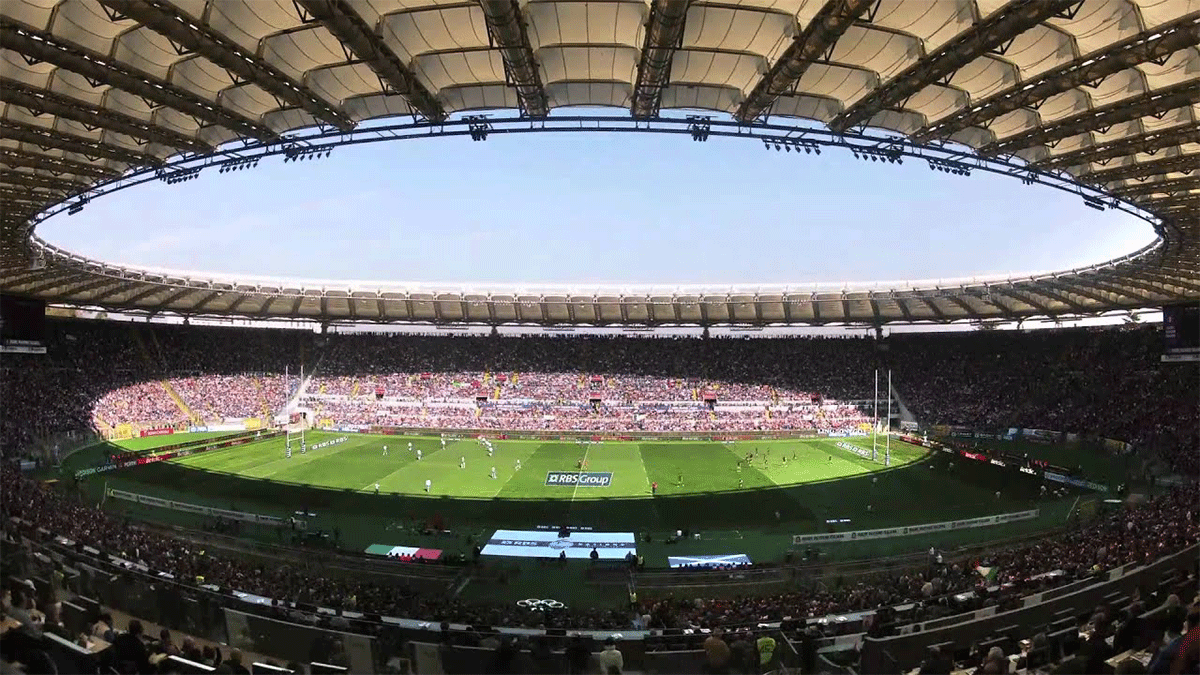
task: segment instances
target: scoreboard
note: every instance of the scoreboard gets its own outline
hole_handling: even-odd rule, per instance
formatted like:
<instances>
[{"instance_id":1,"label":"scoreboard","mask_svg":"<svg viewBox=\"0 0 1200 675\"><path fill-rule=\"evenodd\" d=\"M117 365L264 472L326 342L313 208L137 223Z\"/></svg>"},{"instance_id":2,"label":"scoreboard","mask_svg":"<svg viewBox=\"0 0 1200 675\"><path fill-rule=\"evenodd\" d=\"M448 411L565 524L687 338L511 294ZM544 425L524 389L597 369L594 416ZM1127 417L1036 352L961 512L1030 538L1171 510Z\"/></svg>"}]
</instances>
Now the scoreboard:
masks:
<instances>
[{"instance_id":1,"label":"scoreboard","mask_svg":"<svg viewBox=\"0 0 1200 675\"><path fill-rule=\"evenodd\" d=\"M0 294L0 353L13 353L44 354L46 350L45 343L45 323L46 305L44 301L28 298Z\"/></svg>"},{"instance_id":2,"label":"scoreboard","mask_svg":"<svg viewBox=\"0 0 1200 675\"><path fill-rule=\"evenodd\" d=\"M1163 361L1200 361L1200 303L1178 305L1163 307L1164 339L1164 348Z\"/></svg>"}]
</instances>

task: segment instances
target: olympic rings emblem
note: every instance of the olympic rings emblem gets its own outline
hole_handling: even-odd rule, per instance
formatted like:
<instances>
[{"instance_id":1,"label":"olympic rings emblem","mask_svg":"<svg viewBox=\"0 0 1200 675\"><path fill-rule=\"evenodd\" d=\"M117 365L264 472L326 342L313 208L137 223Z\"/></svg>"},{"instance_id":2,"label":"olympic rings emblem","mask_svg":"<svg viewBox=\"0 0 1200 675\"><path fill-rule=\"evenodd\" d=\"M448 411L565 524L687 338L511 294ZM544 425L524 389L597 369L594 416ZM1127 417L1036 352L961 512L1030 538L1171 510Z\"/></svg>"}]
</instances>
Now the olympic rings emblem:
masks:
<instances>
[{"instance_id":1,"label":"olympic rings emblem","mask_svg":"<svg viewBox=\"0 0 1200 675\"><path fill-rule=\"evenodd\" d=\"M551 599L526 599L520 600L515 603L520 607L535 611L543 611L551 609L561 609L565 607L563 603L559 601Z\"/></svg>"}]
</instances>

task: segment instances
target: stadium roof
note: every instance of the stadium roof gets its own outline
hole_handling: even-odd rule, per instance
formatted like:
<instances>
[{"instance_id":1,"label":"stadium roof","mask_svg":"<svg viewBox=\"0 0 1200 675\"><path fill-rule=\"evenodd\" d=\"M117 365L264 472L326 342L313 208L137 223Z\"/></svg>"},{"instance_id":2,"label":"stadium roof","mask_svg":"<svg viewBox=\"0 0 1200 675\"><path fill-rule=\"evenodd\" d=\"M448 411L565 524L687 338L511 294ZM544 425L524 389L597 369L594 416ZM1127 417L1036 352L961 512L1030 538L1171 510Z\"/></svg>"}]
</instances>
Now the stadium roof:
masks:
<instances>
[{"instance_id":1,"label":"stadium roof","mask_svg":"<svg viewBox=\"0 0 1200 675\"><path fill-rule=\"evenodd\" d=\"M1200 6L1198 0L731 0L507 0L5 0L0 15L0 289L72 304L153 311L348 320L586 323L716 323L941 321L1091 313L1195 300L1200 297ZM879 288L606 288L472 289L275 283L121 268L62 252L32 235L37 221L61 208L81 208L100 190L154 172L168 182L188 179L217 159L223 168L270 154L303 155L306 141L356 133L366 119L407 116L432 131L481 109L516 110L529 121L566 106L601 106L628 111L628 119L654 121L661 113L702 110L750 130L782 120L815 120L834 138L883 129L907 148L957 148L963 161L1001 160L1023 179L1067 178L1094 207L1140 208L1152 221L1161 239L1140 252L1093 267L1027 278Z\"/></svg>"}]
</instances>

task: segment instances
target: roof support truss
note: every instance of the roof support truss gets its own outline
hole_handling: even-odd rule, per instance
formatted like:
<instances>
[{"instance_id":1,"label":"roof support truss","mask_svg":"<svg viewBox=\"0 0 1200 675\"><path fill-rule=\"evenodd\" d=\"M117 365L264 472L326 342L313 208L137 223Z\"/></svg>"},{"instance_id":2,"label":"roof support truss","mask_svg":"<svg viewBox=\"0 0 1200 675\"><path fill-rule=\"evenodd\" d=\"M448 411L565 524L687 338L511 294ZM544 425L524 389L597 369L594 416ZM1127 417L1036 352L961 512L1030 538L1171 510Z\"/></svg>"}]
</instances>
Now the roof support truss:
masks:
<instances>
[{"instance_id":1,"label":"roof support truss","mask_svg":"<svg viewBox=\"0 0 1200 675\"><path fill-rule=\"evenodd\" d=\"M102 158L136 166L151 165L160 165L164 162L155 156L89 140L66 134L50 129L8 120L0 120L0 131L4 137L44 148L51 148L79 154L92 158Z\"/></svg>"},{"instance_id":2,"label":"roof support truss","mask_svg":"<svg viewBox=\"0 0 1200 675\"><path fill-rule=\"evenodd\" d=\"M1200 172L1198 175L1160 181L1149 181L1142 183L1133 183L1124 185L1111 189L1110 192L1122 195L1144 194L1167 193L1200 189Z\"/></svg>"},{"instance_id":3,"label":"roof support truss","mask_svg":"<svg viewBox=\"0 0 1200 675\"><path fill-rule=\"evenodd\" d=\"M1139 201L1139 205L1153 209L1164 209L1185 206L1193 206L1200 205L1200 193L1185 193L1143 201Z\"/></svg>"},{"instance_id":4,"label":"roof support truss","mask_svg":"<svg viewBox=\"0 0 1200 675\"><path fill-rule=\"evenodd\" d=\"M1191 124L1185 124L1163 130L1147 133L1054 156L1032 163L1043 170L1083 165L1092 162L1100 162L1119 157L1145 153L1154 153L1161 149L1187 143L1200 143L1200 128Z\"/></svg>"},{"instance_id":5,"label":"roof support truss","mask_svg":"<svg viewBox=\"0 0 1200 675\"><path fill-rule=\"evenodd\" d=\"M51 35L32 31L0 17L0 46L20 53L28 58L52 64L83 76L92 82L102 83L136 95L146 100L170 107L205 123L222 126L241 135L248 136L266 142L276 139L277 135L267 127L241 115L210 103L187 90L143 72L105 60L102 56L88 53L72 45L60 43Z\"/></svg>"},{"instance_id":6,"label":"roof support truss","mask_svg":"<svg viewBox=\"0 0 1200 675\"><path fill-rule=\"evenodd\" d=\"M1143 303L1150 304L1156 301L1152 298L1142 294L1133 292L1127 288L1120 287L1107 283L1101 279L1092 275L1088 275L1083 277L1088 284L1100 290L1111 293L1118 297L1130 298Z\"/></svg>"},{"instance_id":7,"label":"roof support truss","mask_svg":"<svg viewBox=\"0 0 1200 675\"><path fill-rule=\"evenodd\" d=\"M920 296L916 296L915 299L925 304L931 311L938 320L943 321L947 319L942 309L936 305L931 298Z\"/></svg>"},{"instance_id":8,"label":"roof support truss","mask_svg":"<svg viewBox=\"0 0 1200 675\"><path fill-rule=\"evenodd\" d=\"M183 150L201 153L211 150L208 145L180 133L157 126L127 115L109 110L49 91L33 88L8 78L0 77L0 100L33 111L75 121L88 127L105 129L149 142L153 142Z\"/></svg>"},{"instance_id":9,"label":"roof support truss","mask_svg":"<svg viewBox=\"0 0 1200 675\"><path fill-rule=\"evenodd\" d=\"M4 183L34 188L42 188L58 193L65 192L72 194L80 191L84 185L76 180L48 177L40 174L8 170L0 170L0 183Z\"/></svg>"},{"instance_id":10,"label":"roof support truss","mask_svg":"<svg viewBox=\"0 0 1200 675\"><path fill-rule=\"evenodd\" d=\"M57 288L61 291L56 295L65 295L66 293L61 292L62 287L69 285L78 281L90 278L89 274L85 272L76 272L61 276L56 276L42 283L32 287L27 288L22 292L29 295L36 296L45 291Z\"/></svg>"},{"instance_id":11,"label":"roof support truss","mask_svg":"<svg viewBox=\"0 0 1200 675\"><path fill-rule=\"evenodd\" d=\"M1046 297L1061 303L1076 313L1086 313L1087 309L1083 305L1064 294L1040 285L1030 288L1008 288L1002 287L993 289L1017 298L1033 306L1044 307L1047 314L1062 313L1052 311L1039 302L1035 301L1036 296Z\"/></svg>"},{"instance_id":12,"label":"roof support truss","mask_svg":"<svg viewBox=\"0 0 1200 675\"><path fill-rule=\"evenodd\" d=\"M446 112L433 94L426 88L376 32L350 5L346 0L295 0L375 72L382 83L407 99L411 108L428 120L437 122L446 118Z\"/></svg>"},{"instance_id":13,"label":"roof support truss","mask_svg":"<svg viewBox=\"0 0 1200 675\"><path fill-rule=\"evenodd\" d=\"M743 122L752 122L764 114L779 96L786 94L796 85L810 66L833 48L837 41L858 18L874 5L876 0L828 0L785 50L742 103L734 116Z\"/></svg>"},{"instance_id":14,"label":"roof support truss","mask_svg":"<svg viewBox=\"0 0 1200 675\"><path fill-rule=\"evenodd\" d=\"M283 73L217 32L188 18L163 0L98 0L105 8L134 21L167 38L180 47L195 52L246 81L254 83L281 101L302 108L319 121L343 130L351 130L354 125L350 119L320 98L302 84L294 82Z\"/></svg>"},{"instance_id":15,"label":"roof support truss","mask_svg":"<svg viewBox=\"0 0 1200 675\"><path fill-rule=\"evenodd\" d=\"M669 83L673 56L681 43L690 0L651 0L650 15L645 34L631 106L632 115L636 118L654 118L659 113L663 91Z\"/></svg>"},{"instance_id":16,"label":"roof support truss","mask_svg":"<svg viewBox=\"0 0 1200 675\"><path fill-rule=\"evenodd\" d=\"M1022 149L1042 144L1049 144L1088 131L1105 128L1146 116L1162 114L1200 101L1200 88L1193 79L1161 90L1144 94L1132 100L1126 100L1096 109L1085 111L1070 117L1025 132L1019 133L983 147L978 151L984 155L1010 154Z\"/></svg>"},{"instance_id":17,"label":"roof support truss","mask_svg":"<svg viewBox=\"0 0 1200 675\"><path fill-rule=\"evenodd\" d=\"M522 13L519 0L479 0L484 13L490 39L500 50L505 67L506 75L516 90L522 113L531 117L545 117L549 112L549 104Z\"/></svg>"},{"instance_id":18,"label":"roof support truss","mask_svg":"<svg viewBox=\"0 0 1200 675\"><path fill-rule=\"evenodd\" d=\"M1157 271L1145 269L1128 270L1128 273L1131 277L1154 281L1161 284L1178 288L1184 288L1196 293L1200 293L1200 284L1193 283L1182 278L1182 275L1176 275L1172 276L1160 274Z\"/></svg>"},{"instance_id":19,"label":"roof support truss","mask_svg":"<svg viewBox=\"0 0 1200 675\"><path fill-rule=\"evenodd\" d=\"M69 295L76 295L119 282L113 279L105 277L101 277L90 281L81 285L74 287L69 290Z\"/></svg>"},{"instance_id":20,"label":"roof support truss","mask_svg":"<svg viewBox=\"0 0 1200 675\"><path fill-rule=\"evenodd\" d=\"M1038 284L1060 289L1068 293L1072 293L1076 295L1088 298L1102 305L1110 304L1109 300L1101 296L1078 284L1067 284L1057 278L1045 279L1038 280Z\"/></svg>"},{"instance_id":21,"label":"roof support truss","mask_svg":"<svg viewBox=\"0 0 1200 675\"><path fill-rule=\"evenodd\" d=\"M188 287L180 289L168 295L156 304L155 311L162 311L175 302L195 292L197 289Z\"/></svg>"},{"instance_id":22,"label":"roof support truss","mask_svg":"<svg viewBox=\"0 0 1200 675\"><path fill-rule=\"evenodd\" d=\"M1096 171L1079 177L1091 183L1109 183L1115 181L1158 175L1174 172L1190 172L1200 169L1200 153L1195 154L1177 155L1160 159Z\"/></svg>"},{"instance_id":23,"label":"roof support truss","mask_svg":"<svg viewBox=\"0 0 1200 675\"><path fill-rule=\"evenodd\" d=\"M141 300L169 289L170 287L154 284L149 284L145 287L119 303L125 306L131 306ZM192 292L196 289L190 288L180 290L179 297ZM166 305L165 301L157 306L157 310L161 310Z\"/></svg>"},{"instance_id":24,"label":"roof support truss","mask_svg":"<svg viewBox=\"0 0 1200 675\"><path fill-rule=\"evenodd\" d=\"M49 172L54 175L69 174L99 179L106 179L119 176L120 172L114 169L21 150L17 148L5 148L0 150L0 163L13 167L27 168Z\"/></svg>"},{"instance_id":25,"label":"roof support truss","mask_svg":"<svg viewBox=\"0 0 1200 675\"><path fill-rule=\"evenodd\" d=\"M1170 295L1169 291L1163 288L1154 286L1142 279L1128 276L1116 279L1110 276L1103 275L1098 273L1093 273L1085 276L1100 287L1105 288L1112 288L1109 282L1125 286L1129 286L1153 295ZM1153 302L1153 298L1145 297L1146 302Z\"/></svg>"},{"instance_id":26,"label":"roof support truss","mask_svg":"<svg viewBox=\"0 0 1200 675\"><path fill-rule=\"evenodd\" d=\"M1012 0L1004 6L945 44L934 53L922 58L880 87L875 89L832 120L828 127L839 133L858 125L867 123L879 112L902 105L906 100L932 83L945 80L961 68L985 53L991 52L1041 22L1071 8L1079 0Z\"/></svg>"},{"instance_id":27,"label":"roof support truss","mask_svg":"<svg viewBox=\"0 0 1200 675\"><path fill-rule=\"evenodd\" d=\"M1028 305L1045 314L1049 315L1054 313L1047 305L1030 294L1015 292L1011 288L997 287L993 287L988 290L993 294L998 294Z\"/></svg>"},{"instance_id":28,"label":"roof support truss","mask_svg":"<svg viewBox=\"0 0 1200 675\"><path fill-rule=\"evenodd\" d=\"M1082 85L1099 81L1106 77L1139 64L1165 58L1177 51L1197 44L1200 39L1200 14L1193 13L1167 25L1158 27L1151 35L1143 34L1088 55L1070 63L1059 69L1044 73L1032 80L1018 83L919 131L914 137L918 142L925 142L934 138L944 138L971 126L984 126L990 120Z\"/></svg>"},{"instance_id":29,"label":"roof support truss","mask_svg":"<svg viewBox=\"0 0 1200 675\"><path fill-rule=\"evenodd\" d=\"M195 313L199 313L213 301L220 296L227 292L223 290L213 290L207 294L197 302L189 309Z\"/></svg>"}]
</instances>

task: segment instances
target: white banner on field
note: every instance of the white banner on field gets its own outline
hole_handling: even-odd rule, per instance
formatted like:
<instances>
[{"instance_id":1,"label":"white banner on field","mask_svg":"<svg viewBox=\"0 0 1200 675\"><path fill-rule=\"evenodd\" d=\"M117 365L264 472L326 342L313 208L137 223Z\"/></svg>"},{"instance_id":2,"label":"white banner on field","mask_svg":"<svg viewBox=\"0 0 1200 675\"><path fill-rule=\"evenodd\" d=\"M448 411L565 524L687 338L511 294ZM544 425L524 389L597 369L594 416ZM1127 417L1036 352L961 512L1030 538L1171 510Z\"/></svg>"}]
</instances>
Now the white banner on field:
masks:
<instances>
[{"instance_id":1,"label":"white banner on field","mask_svg":"<svg viewBox=\"0 0 1200 675\"><path fill-rule=\"evenodd\" d=\"M155 507L213 517L217 517L244 522L272 525L281 525L285 522L280 518L271 516L241 512L179 502L125 491L108 487L106 495L110 497Z\"/></svg>"},{"instance_id":2,"label":"white banner on field","mask_svg":"<svg viewBox=\"0 0 1200 675\"><path fill-rule=\"evenodd\" d=\"M1031 510L962 520L892 528L847 532L793 536L793 544L808 544L879 539L900 537L937 532L983 527L1034 519L1040 515L1040 510Z\"/></svg>"},{"instance_id":3,"label":"white banner on field","mask_svg":"<svg viewBox=\"0 0 1200 675\"><path fill-rule=\"evenodd\" d=\"M560 538L557 531L521 531L497 530L480 552L484 555L516 557L558 558L564 551L569 559L588 559L594 549L600 559L624 559L630 553L636 554L636 538L634 533L617 533L572 531L569 537Z\"/></svg>"}]
</instances>

